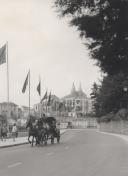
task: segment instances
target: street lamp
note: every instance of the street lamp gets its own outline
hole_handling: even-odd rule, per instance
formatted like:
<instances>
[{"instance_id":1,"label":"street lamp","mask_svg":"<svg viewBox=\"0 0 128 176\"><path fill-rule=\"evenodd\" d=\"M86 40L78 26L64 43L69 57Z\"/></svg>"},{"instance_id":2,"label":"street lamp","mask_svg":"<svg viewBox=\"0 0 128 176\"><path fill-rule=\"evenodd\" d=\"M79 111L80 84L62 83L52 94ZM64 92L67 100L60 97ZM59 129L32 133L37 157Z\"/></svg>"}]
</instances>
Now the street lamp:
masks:
<instances>
[{"instance_id":1,"label":"street lamp","mask_svg":"<svg viewBox=\"0 0 128 176\"><path fill-rule=\"evenodd\" d=\"M128 87L125 86L123 89L123 91L126 93L128 92ZM127 107L127 104L126 104L126 107ZM125 100L126 101L126 100ZM125 102L126 103L126 102Z\"/></svg>"},{"instance_id":2,"label":"street lamp","mask_svg":"<svg viewBox=\"0 0 128 176\"><path fill-rule=\"evenodd\" d=\"M128 88L126 87L123 88L124 92L127 92L128 90Z\"/></svg>"}]
</instances>

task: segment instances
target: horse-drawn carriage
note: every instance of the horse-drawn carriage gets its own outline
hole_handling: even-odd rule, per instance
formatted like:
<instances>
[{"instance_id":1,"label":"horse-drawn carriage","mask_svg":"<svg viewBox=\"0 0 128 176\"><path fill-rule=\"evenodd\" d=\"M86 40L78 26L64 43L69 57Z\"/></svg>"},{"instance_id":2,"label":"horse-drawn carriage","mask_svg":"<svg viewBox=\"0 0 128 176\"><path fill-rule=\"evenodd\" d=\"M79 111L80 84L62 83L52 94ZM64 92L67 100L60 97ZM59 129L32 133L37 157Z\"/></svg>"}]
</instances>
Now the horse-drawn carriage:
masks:
<instances>
[{"instance_id":1,"label":"horse-drawn carriage","mask_svg":"<svg viewBox=\"0 0 128 176\"><path fill-rule=\"evenodd\" d=\"M37 144L35 145L44 144L46 145L48 142L49 139L51 142L51 144L54 144L55 137L57 141L59 144L60 138L60 130L57 126L57 122L55 118L53 117L47 117L43 118L43 117L37 120L35 118L34 121L31 117L27 124L27 128L29 128L28 139L29 143L31 143L33 147L34 142ZM32 138L32 140L29 139Z\"/></svg>"}]
</instances>

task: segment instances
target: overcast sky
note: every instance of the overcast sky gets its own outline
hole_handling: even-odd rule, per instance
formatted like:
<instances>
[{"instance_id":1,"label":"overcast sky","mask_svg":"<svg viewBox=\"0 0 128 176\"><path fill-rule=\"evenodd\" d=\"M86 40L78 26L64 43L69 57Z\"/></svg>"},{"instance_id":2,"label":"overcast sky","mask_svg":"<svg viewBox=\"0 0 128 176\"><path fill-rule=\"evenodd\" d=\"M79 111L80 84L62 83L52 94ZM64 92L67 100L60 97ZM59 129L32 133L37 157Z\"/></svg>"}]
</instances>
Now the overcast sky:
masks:
<instances>
[{"instance_id":1,"label":"overcast sky","mask_svg":"<svg viewBox=\"0 0 128 176\"><path fill-rule=\"evenodd\" d=\"M9 66L10 88L10 101L14 102L20 105L28 105L28 87L25 94L22 94L21 90L26 76L30 67L31 73L31 105L39 102L39 97L37 93L36 88L38 84L39 74L40 74L42 82L42 96L47 88L50 91L60 97L62 97L68 93L69 95L73 81L78 89L80 81L83 89L89 96L91 87L94 81L97 82L100 75L99 69L95 66L93 61L89 59L88 52L82 42L79 38L79 34L75 28L69 27L66 19L59 19L56 14L55 9L52 8L53 4L53 0L0 0L0 48L8 40L8 46ZM4 65L0 65L0 102L7 101L6 76L6 64L2 64Z\"/></svg>"}]
</instances>

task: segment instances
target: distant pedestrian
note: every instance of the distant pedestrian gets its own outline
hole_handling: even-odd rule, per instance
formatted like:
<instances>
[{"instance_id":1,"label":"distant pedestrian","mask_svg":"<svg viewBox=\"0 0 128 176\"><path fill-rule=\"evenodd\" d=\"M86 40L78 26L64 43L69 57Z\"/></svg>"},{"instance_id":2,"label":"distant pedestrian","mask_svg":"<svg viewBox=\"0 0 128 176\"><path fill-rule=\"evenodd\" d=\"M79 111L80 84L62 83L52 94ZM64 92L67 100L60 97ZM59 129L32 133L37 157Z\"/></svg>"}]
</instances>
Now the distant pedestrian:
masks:
<instances>
[{"instance_id":1,"label":"distant pedestrian","mask_svg":"<svg viewBox=\"0 0 128 176\"><path fill-rule=\"evenodd\" d=\"M0 139L2 139L1 135L1 131L2 125L0 122Z\"/></svg>"},{"instance_id":2,"label":"distant pedestrian","mask_svg":"<svg viewBox=\"0 0 128 176\"><path fill-rule=\"evenodd\" d=\"M14 124L12 128L12 133L13 141L15 141L15 139L17 136L18 131L17 128L16 124Z\"/></svg>"},{"instance_id":3,"label":"distant pedestrian","mask_svg":"<svg viewBox=\"0 0 128 176\"><path fill-rule=\"evenodd\" d=\"M3 124L1 128L1 139L2 141L6 141L8 130L7 125L5 124Z\"/></svg>"}]
</instances>

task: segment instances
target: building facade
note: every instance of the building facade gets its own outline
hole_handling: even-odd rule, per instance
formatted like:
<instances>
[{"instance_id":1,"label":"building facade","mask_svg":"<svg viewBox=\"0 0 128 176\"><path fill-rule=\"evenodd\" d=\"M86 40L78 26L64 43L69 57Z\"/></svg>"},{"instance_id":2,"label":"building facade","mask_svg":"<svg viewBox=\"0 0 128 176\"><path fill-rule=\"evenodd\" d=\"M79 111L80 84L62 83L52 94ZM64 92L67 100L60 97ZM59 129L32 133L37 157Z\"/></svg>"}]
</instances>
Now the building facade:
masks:
<instances>
[{"instance_id":1,"label":"building facade","mask_svg":"<svg viewBox=\"0 0 128 176\"><path fill-rule=\"evenodd\" d=\"M36 114L36 115L40 117L42 114L46 114L48 116L52 115L53 116L57 116L59 104L60 103L60 99L55 95L51 95L50 101L48 104L48 98L42 101L44 102L36 104L34 106L34 110Z\"/></svg>"},{"instance_id":2,"label":"building facade","mask_svg":"<svg viewBox=\"0 0 128 176\"><path fill-rule=\"evenodd\" d=\"M63 101L65 105L65 111L67 112L67 116L70 116L76 118L85 116L85 115L90 113L92 109L92 102L83 91L81 85L81 83L78 90L76 90L74 83L73 84L70 94L62 98Z\"/></svg>"},{"instance_id":3,"label":"building facade","mask_svg":"<svg viewBox=\"0 0 128 176\"><path fill-rule=\"evenodd\" d=\"M27 106L22 106L18 109L19 113L19 118L22 119L28 119L29 117L29 107ZM30 108L30 115L34 115L34 109L32 108Z\"/></svg>"},{"instance_id":4,"label":"building facade","mask_svg":"<svg viewBox=\"0 0 128 176\"><path fill-rule=\"evenodd\" d=\"M10 103L6 102L2 102L1 104L0 102L0 115L6 116L7 118L16 119L18 118L18 105L14 104L16 103L8 102Z\"/></svg>"},{"instance_id":5,"label":"building facade","mask_svg":"<svg viewBox=\"0 0 128 176\"><path fill-rule=\"evenodd\" d=\"M49 116L52 115L52 116L61 117L59 116L66 117L75 117L73 118L83 117L88 114L92 112L92 100L89 98L87 96L83 91L81 85L81 83L78 90L76 90L74 83L73 83L71 91L69 95L65 96L62 98L61 99L56 96L57 95L51 95L51 100L49 106L48 103L48 99L43 100L43 102L38 104L35 104L34 106L34 110L39 117L42 113L44 113Z\"/></svg>"}]
</instances>

